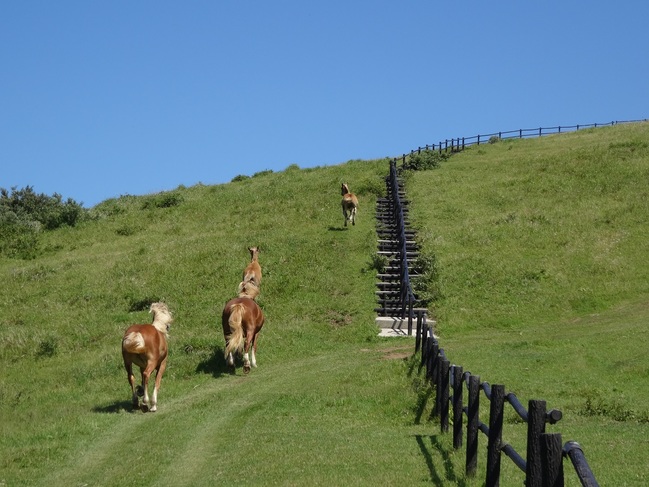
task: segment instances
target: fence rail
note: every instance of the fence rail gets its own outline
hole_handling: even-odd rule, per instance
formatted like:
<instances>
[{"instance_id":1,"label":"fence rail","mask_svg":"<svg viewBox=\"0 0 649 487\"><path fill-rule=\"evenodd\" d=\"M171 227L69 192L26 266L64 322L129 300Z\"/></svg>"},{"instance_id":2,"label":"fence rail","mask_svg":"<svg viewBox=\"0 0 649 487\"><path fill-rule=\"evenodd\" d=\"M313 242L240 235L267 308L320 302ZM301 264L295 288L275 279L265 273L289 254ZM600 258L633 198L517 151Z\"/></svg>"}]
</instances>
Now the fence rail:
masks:
<instances>
[{"instance_id":1,"label":"fence rail","mask_svg":"<svg viewBox=\"0 0 649 487\"><path fill-rule=\"evenodd\" d=\"M493 142L494 140L519 139L544 136L570 132L586 129L632 123L647 122L649 119L640 119L636 120L614 121L603 123L548 127L531 128L497 132L466 137L451 138L416 149L411 150L410 155L423 150L436 150L440 152L456 151L460 151L470 146ZM404 161L408 154L404 154L401 156Z\"/></svg>"},{"instance_id":2,"label":"fence rail","mask_svg":"<svg viewBox=\"0 0 649 487\"><path fill-rule=\"evenodd\" d=\"M562 446L561 434L546 433L546 424L556 424L562 417L562 412L554 409L547 411L545 400L530 400L526 410L514 393L506 393L504 385L480 382L480 377L464 371L460 365L451 365L434 334L433 326L427 323L427 310L415 308L416 298L409 277L403 209L399 196L397 158L390 162L389 184L394 199L395 218L399 227L401 279L400 305L402 317L408 316L408 331L410 335L416 317L415 353L421 351L421 368L425 369L426 378L435 389L434 415L439 417L442 433L448 432L452 411L453 443L455 449L461 449L463 442L463 421L466 416L466 476L475 476L477 471L479 432L487 437L486 487L499 486L501 460L504 453L525 475L525 485L529 487L554 486L564 486L563 459L568 457L583 487L598 487L598 483L578 443L571 441ZM504 410L505 404L509 404L527 425L526 459L502 439ZM482 422L480 416L480 394L481 390L489 402L489 412L488 423ZM464 401L465 388L468 399L465 407Z\"/></svg>"}]
</instances>

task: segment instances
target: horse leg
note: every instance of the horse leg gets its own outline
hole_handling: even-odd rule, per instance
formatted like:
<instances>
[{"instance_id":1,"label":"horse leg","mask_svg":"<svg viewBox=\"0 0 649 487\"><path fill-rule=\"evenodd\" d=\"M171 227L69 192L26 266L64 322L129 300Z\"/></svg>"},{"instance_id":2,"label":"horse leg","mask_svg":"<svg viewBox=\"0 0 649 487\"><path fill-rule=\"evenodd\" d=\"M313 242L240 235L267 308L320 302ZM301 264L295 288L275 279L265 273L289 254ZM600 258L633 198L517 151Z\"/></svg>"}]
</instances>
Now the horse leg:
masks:
<instances>
[{"instance_id":1,"label":"horse leg","mask_svg":"<svg viewBox=\"0 0 649 487\"><path fill-rule=\"evenodd\" d=\"M157 369L156 372L156 377L150 410L151 412L155 412L157 409L157 397L161 382L162 376L166 368L166 357Z\"/></svg>"},{"instance_id":2,"label":"horse leg","mask_svg":"<svg viewBox=\"0 0 649 487\"><path fill-rule=\"evenodd\" d=\"M356 225L355 224L356 208L355 207L351 209L351 214L350 218L352 222L352 225Z\"/></svg>"},{"instance_id":3,"label":"horse leg","mask_svg":"<svg viewBox=\"0 0 649 487\"><path fill-rule=\"evenodd\" d=\"M131 387L132 391L132 405L134 409L139 409L139 400L136 391L135 377L132 371L132 363L128 362L130 363L125 363L125 366L129 383Z\"/></svg>"},{"instance_id":4,"label":"horse leg","mask_svg":"<svg viewBox=\"0 0 649 487\"><path fill-rule=\"evenodd\" d=\"M150 405L150 401L148 391L148 384L150 376L153 371L155 366L151 363L147 363L146 368L142 372L142 384L144 395L142 406L143 412L148 412Z\"/></svg>"},{"instance_id":5,"label":"horse leg","mask_svg":"<svg viewBox=\"0 0 649 487\"><path fill-rule=\"evenodd\" d=\"M258 334L255 333L252 343L251 356L251 363L252 367L257 367L256 358L257 340Z\"/></svg>"},{"instance_id":6,"label":"horse leg","mask_svg":"<svg viewBox=\"0 0 649 487\"><path fill-rule=\"evenodd\" d=\"M347 226L348 217L347 214L346 210L343 204L342 209L342 211L344 219L344 225Z\"/></svg>"},{"instance_id":7,"label":"horse leg","mask_svg":"<svg viewBox=\"0 0 649 487\"><path fill-rule=\"evenodd\" d=\"M249 357L249 353L251 346L252 339L250 335L252 333L248 333L246 336L244 351L243 359L244 363L243 370L245 374L249 373L251 369L251 363ZM254 349L253 351L253 361L254 359Z\"/></svg>"}]
</instances>

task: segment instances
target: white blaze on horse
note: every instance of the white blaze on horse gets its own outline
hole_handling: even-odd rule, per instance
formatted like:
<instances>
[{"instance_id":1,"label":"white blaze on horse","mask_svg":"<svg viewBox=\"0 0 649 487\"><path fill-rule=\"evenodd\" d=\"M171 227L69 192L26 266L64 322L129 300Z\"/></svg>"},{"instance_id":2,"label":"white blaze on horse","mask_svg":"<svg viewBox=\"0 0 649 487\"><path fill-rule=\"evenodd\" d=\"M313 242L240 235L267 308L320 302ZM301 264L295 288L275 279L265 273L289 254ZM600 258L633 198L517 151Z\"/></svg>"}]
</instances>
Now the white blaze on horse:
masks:
<instances>
[{"instance_id":1,"label":"white blaze on horse","mask_svg":"<svg viewBox=\"0 0 649 487\"><path fill-rule=\"evenodd\" d=\"M144 396L141 410L155 412L157 408L157 397L162 377L166 367L168 352L167 340L169 327L173 320L172 315L165 303L157 302L150 305L150 311L153 315L153 322L149 324L136 324L131 326L125 331L122 342L122 352L124 364L132 391L132 404L135 409L140 408L138 396ZM149 379L154 370L156 371L155 385L151 400L149 399L148 388ZM139 366L142 379L142 385L136 387L133 371L133 365Z\"/></svg>"},{"instance_id":2,"label":"white blaze on horse","mask_svg":"<svg viewBox=\"0 0 649 487\"><path fill-rule=\"evenodd\" d=\"M258 247L248 247L251 257L251 261L248 265L244 270L242 279L244 283L245 282L252 281L258 288L261 283L262 274L260 265L258 261L258 257L260 250Z\"/></svg>"},{"instance_id":3,"label":"white blaze on horse","mask_svg":"<svg viewBox=\"0 0 649 487\"><path fill-rule=\"evenodd\" d=\"M358 206L358 200L355 194L350 192L347 184L343 183L341 187L342 200L341 202L343 215L345 220L344 225L347 226L348 221L351 221L352 225L355 225L355 219Z\"/></svg>"},{"instance_id":4,"label":"white blaze on horse","mask_svg":"<svg viewBox=\"0 0 649 487\"><path fill-rule=\"evenodd\" d=\"M224 355L228 365L234 372L234 355L243 353L244 373L250 373L251 367L256 367L256 356L258 333L262 329L265 319L263 312L253 298L257 296L259 290L254 284L241 282L239 297L226 302L222 314L222 325L226 345Z\"/></svg>"}]
</instances>

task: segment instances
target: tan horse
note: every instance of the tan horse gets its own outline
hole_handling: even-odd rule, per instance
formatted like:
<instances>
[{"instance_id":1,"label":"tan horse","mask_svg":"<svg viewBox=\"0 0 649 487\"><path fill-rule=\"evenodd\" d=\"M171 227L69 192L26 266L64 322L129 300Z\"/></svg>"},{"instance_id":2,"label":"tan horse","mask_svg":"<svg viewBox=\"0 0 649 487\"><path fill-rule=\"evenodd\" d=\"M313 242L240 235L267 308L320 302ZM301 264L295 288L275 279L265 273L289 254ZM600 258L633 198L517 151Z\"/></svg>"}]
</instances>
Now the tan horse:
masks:
<instances>
[{"instance_id":1,"label":"tan horse","mask_svg":"<svg viewBox=\"0 0 649 487\"><path fill-rule=\"evenodd\" d=\"M247 297L251 299L256 300L260 292L259 288L255 285L254 281L242 281L238 287L238 297L242 298Z\"/></svg>"},{"instance_id":2,"label":"tan horse","mask_svg":"<svg viewBox=\"0 0 649 487\"><path fill-rule=\"evenodd\" d=\"M224 336L226 344L224 354L227 363L233 372L235 367L234 354L243 354L244 365L243 370L245 374L250 373L251 367L256 367L256 355L258 334L263 326L265 319L263 312L257 303L249 297L238 297L227 302L222 313L222 323Z\"/></svg>"},{"instance_id":3,"label":"tan horse","mask_svg":"<svg viewBox=\"0 0 649 487\"><path fill-rule=\"evenodd\" d=\"M358 206L358 200L355 194L350 192L347 184L343 183L341 187L342 201L341 200L342 210L345 221L344 225L347 226L348 221L352 221L352 225L355 225L355 218Z\"/></svg>"},{"instance_id":4,"label":"tan horse","mask_svg":"<svg viewBox=\"0 0 649 487\"><path fill-rule=\"evenodd\" d=\"M260 265L258 261L258 257L260 250L258 247L249 247L248 249L251 255L251 261L245 269L243 273L243 282L252 281L258 288L261 283L262 273Z\"/></svg>"},{"instance_id":5,"label":"tan horse","mask_svg":"<svg viewBox=\"0 0 649 487\"><path fill-rule=\"evenodd\" d=\"M155 412L157 408L157 397L162 377L166 367L168 351L167 342L169 327L173 320L171 313L165 303L157 302L150 305L150 311L153 315L153 324L136 324L131 326L125 331L122 342L122 352L124 364L132 391L132 404L135 409L140 408L138 396L144 396L141 410ZM155 369L156 373L155 385L151 401L149 400L148 387L149 378ZM140 368L142 379L142 385L136 388L133 370L133 363Z\"/></svg>"}]
</instances>

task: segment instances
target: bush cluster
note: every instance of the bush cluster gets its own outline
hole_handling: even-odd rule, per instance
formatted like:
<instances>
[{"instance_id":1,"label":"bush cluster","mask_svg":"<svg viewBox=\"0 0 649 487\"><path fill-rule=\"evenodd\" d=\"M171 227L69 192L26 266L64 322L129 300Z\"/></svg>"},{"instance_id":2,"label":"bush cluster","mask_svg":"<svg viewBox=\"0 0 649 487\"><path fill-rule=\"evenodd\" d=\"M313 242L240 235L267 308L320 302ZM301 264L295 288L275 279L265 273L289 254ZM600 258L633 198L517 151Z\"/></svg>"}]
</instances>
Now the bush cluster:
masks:
<instances>
[{"instance_id":1,"label":"bush cluster","mask_svg":"<svg viewBox=\"0 0 649 487\"><path fill-rule=\"evenodd\" d=\"M441 152L433 150L422 150L422 151L409 155L405 168L415 171L433 169L439 167L440 163L449 158L451 154L447 152Z\"/></svg>"},{"instance_id":2,"label":"bush cluster","mask_svg":"<svg viewBox=\"0 0 649 487\"><path fill-rule=\"evenodd\" d=\"M22 189L13 188L9 191L0 187L0 253L7 256L27 259L34 258L37 254L39 234L45 230L52 230L64 226L74 226L84 217L86 212L82 206L69 198L65 202L57 192L52 196L36 193L30 185Z\"/></svg>"}]
</instances>

